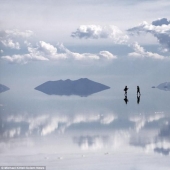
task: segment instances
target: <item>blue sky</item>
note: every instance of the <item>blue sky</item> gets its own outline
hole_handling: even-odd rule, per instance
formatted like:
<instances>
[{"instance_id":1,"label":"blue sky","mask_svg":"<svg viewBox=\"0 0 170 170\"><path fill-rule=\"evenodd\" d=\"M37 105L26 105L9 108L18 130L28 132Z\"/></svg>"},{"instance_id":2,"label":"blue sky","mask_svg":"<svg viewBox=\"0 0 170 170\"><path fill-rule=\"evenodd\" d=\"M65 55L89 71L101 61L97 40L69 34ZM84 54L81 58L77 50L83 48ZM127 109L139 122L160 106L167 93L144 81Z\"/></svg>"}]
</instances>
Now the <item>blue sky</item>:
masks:
<instances>
[{"instance_id":1,"label":"blue sky","mask_svg":"<svg viewBox=\"0 0 170 170\"><path fill-rule=\"evenodd\" d=\"M169 75L166 70L170 62L170 24L169 11L170 3L168 0L156 1L123 1L111 0L105 1L101 0L95 1L86 0L82 1L77 0L63 1L56 1L52 0L43 2L39 0L33 1L25 1L17 0L15 1L7 0L8 1L0 0L0 22L1 26L0 35L1 77L1 81L9 84L9 79L12 73L15 78L33 77L37 76L37 79L41 77L55 79L55 77L50 77L54 72L62 78L69 77L73 77L74 74L78 77L87 77L91 75L97 76L107 74L125 75L130 74L155 73L156 69L153 65L158 66L161 79L163 73L165 81Z\"/></svg>"}]
</instances>

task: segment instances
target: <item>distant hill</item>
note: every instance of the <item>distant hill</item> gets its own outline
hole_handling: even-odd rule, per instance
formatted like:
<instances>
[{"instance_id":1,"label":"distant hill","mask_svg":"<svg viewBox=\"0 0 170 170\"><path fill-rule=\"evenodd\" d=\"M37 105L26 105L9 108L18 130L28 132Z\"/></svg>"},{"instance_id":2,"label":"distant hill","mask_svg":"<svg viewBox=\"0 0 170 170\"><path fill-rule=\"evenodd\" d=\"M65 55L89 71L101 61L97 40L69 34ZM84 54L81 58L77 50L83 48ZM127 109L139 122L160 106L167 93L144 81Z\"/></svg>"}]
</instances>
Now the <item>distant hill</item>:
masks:
<instances>
[{"instance_id":1,"label":"distant hill","mask_svg":"<svg viewBox=\"0 0 170 170\"><path fill-rule=\"evenodd\" d=\"M167 82L159 84L156 88L161 89L159 90L170 91L170 82Z\"/></svg>"},{"instance_id":2,"label":"distant hill","mask_svg":"<svg viewBox=\"0 0 170 170\"><path fill-rule=\"evenodd\" d=\"M86 78L80 78L82 79L75 80L73 81L69 79L65 80L51 81L46 82L36 87L35 89L44 93L51 95L68 95L66 96L73 95L86 96L111 88L107 86L93 81Z\"/></svg>"},{"instance_id":3,"label":"distant hill","mask_svg":"<svg viewBox=\"0 0 170 170\"><path fill-rule=\"evenodd\" d=\"M10 89L6 86L1 84L0 85L0 93L4 92Z\"/></svg>"}]
</instances>

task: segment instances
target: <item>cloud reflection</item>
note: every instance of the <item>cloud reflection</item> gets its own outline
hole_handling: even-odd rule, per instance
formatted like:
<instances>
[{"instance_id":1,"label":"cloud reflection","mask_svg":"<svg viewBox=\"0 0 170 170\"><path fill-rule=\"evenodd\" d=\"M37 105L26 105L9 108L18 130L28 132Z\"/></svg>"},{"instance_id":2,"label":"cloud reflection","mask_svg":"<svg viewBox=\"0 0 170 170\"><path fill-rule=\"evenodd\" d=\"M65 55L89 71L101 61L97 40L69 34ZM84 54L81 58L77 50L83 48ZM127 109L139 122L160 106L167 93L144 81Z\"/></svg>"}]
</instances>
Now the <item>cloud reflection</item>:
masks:
<instances>
[{"instance_id":1,"label":"cloud reflection","mask_svg":"<svg viewBox=\"0 0 170 170\"><path fill-rule=\"evenodd\" d=\"M108 140L108 136L81 136L79 137L74 137L73 141L75 142L73 143L77 143L79 147L83 150L95 150L102 149L104 146L106 142L107 144Z\"/></svg>"},{"instance_id":2,"label":"cloud reflection","mask_svg":"<svg viewBox=\"0 0 170 170\"><path fill-rule=\"evenodd\" d=\"M151 132L149 134L149 129L148 129L146 134L144 134L141 132L139 132L138 138L136 142L132 141L131 140L133 146L136 146L144 148L144 150L148 153L153 152L158 153L165 156L170 155L170 135L169 130L170 128L169 123L170 121L166 121L164 126L160 129L156 129L154 133L153 130L154 129L150 129ZM147 121L144 122L150 122L157 121L166 116L162 114L162 115L158 112L159 113L155 113L155 116L149 116ZM167 117L166 118L167 120Z\"/></svg>"},{"instance_id":3,"label":"cloud reflection","mask_svg":"<svg viewBox=\"0 0 170 170\"><path fill-rule=\"evenodd\" d=\"M24 115L20 115L16 116L12 115L8 117L7 117L6 121L10 123L12 123L11 122L20 124L20 123L24 122L29 125L27 126L29 127L27 132L25 133L27 134L31 134L35 131L37 131L40 135L44 136L49 134L55 131L56 130L60 133L64 133L67 128L73 125L83 123L98 123L103 125L107 125L113 122L118 117L114 114L101 114L95 113L97 114L88 114L66 115L49 115L51 114L34 116ZM13 135L12 135L9 137L13 137Z\"/></svg>"},{"instance_id":4,"label":"cloud reflection","mask_svg":"<svg viewBox=\"0 0 170 170\"><path fill-rule=\"evenodd\" d=\"M170 153L170 142L168 141L158 141L160 142L157 142L153 143L155 142L148 144L146 144L145 149L147 152L152 151L157 152L155 153L159 153L165 155L169 155Z\"/></svg>"},{"instance_id":5,"label":"cloud reflection","mask_svg":"<svg viewBox=\"0 0 170 170\"><path fill-rule=\"evenodd\" d=\"M12 115L4 117L2 121L4 125L1 130L1 139L0 143L2 147L4 140L9 141L19 139L24 137L30 139L36 135L40 137L40 138L49 136L49 135L53 136L59 134L66 135L65 130L70 130L66 132L72 135L72 142L80 148L81 150L88 151L88 150L93 151L105 149L109 149L113 150L125 148L143 148L144 151L149 152L153 152L165 155L169 155L170 151L170 125L169 120L167 121L168 116L163 112L157 112L145 114L131 114L126 117L121 117L121 115L112 113L82 113L81 112L72 114L60 113L43 114L33 115L25 113L25 114ZM103 132L99 131L99 127L105 130ZM72 134L75 130L73 130L76 126L76 134ZM125 129L124 124L128 124ZM121 124L121 120L124 122ZM117 124L119 121L119 125Z\"/></svg>"},{"instance_id":6,"label":"cloud reflection","mask_svg":"<svg viewBox=\"0 0 170 170\"><path fill-rule=\"evenodd\" d=\"M81 149L86 151L87 150L97 150L106 149L110 148L115 150L117 149L121 149L121 148L129 145L130 135L131 134L127 131L118 130L112 134L108 135L93 135L81 136L73 137L73 142L79 146L80 148Z\"/></svg>"},{"instance_id":7,"label":"cloud reflection","mask_svg":"<svg viewBox=\"0 0 170 170\"><path fill-rule=\"evenodd\" d=\"M151 122L160 120L160 119L165 117L163 113L161 112L155 112L155 114L153 115L142 115L142 114L135 116L131 116L129 119L130 121L135 122L136 125L135 128L138 133L146 124L146 123L150 123Z\"/></svg>"},{"instance_id":8,"label":"cloud reflection","mask_svg":"<svg viewBox=\"0 0 170 170\"><path fill-rule=\"evenodd\" d=\"M15 128L8 130L4 132L3 136L13 138L11 137L19 136L21 131L21 128L19 127L17 128Z\"/></svg>"}]
</instances>

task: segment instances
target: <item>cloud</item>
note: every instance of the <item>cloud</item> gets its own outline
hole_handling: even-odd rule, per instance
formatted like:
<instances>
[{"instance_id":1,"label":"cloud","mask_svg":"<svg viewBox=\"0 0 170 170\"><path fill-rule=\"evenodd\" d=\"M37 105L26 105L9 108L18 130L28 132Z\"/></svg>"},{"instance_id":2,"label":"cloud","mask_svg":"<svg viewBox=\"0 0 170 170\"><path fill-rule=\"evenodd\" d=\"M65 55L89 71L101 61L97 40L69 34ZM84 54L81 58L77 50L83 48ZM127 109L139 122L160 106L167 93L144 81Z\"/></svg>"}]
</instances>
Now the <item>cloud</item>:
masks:
<instances>
[{"instance_id":1,"label":"cloud","mask_svg":"<svg viewBox=\"0 0 170 170\"><path fill-rule=\"evenodd\" d=\"M1 40L3 38L14 38L18 37L27 38L33 36L34 32L33 34L33 31L29 30L22 31L15 29L13 30L1 30L0 32L0 36Z\"/></svg>"},{"instance_id":2,"label":"cloud","mask_svg":"<svg viewBox=\"0 0 170 170\"><path fill-rule=\"evenodd\" d=\"M17 54L19 55L6 56L2 56L1 58L11 63L25 64L31 61L45 61L49 59L47 59L42 56L35 56L31 53L32 54L27 54L21 55Z\"/></svg>"},{"instance_id":3,"label":"cloud","mask_svg":"<svg viewBox=\"0 0 170 170\"><path fill-rule=\"evenodd\" d=\"M127 42L128 38L128 36L123 33L119 28L113 25L109 26L92 25L80 25L75 32L72 32L71 36L75 38L96 39L101 39L99 38L105 39L109 38L113 40L114 43L119 44L123 44Z\"/></svg>"},{"instance_id":4,"label":"cloud","mask_svg":"<svg viewBox=\"0 0 170 170\"><path fill-rule=\"evenodd\" d=\"M20 31L16 29L14 30L1 30L0 33L0 42L3 46L8 48L15 49L19 50L20 48L20 44L21 43L17 42L23 39L26 39L32 36L33 34L34 33L30 30Z\"/></svg>"},{"instance_id":5,"label":"cloud","mask_svg":"<svg viewBox=\"0 0 170 170\"><path fill-rule=\"evenodd\" d=\"M153 52L144 51L146 50L142 47L137 43L137 42L133 44L132 47L135 52L132 52L128 54L129 57L140 58L149 58L163 60L164 59L168 59L168 57L163 56L156 53L151 53Z\"/></svg>"},{"instance_id":6,"label":"cloud","mask_svg":"<svg viewBox=\"0 0 170 170\"><path fill-rule=\"evenodd\" d=\"M74 60L79 61L104 60L112 60L117 58L118 57L114 55L108 51L101 51L97 54L87 53L79 53L73 52L69 50L62 44L58 44L55 46L51 44L44 41L40 41L34 45L27 40L30 37L34 34L32 31L28 30L24 31L14 30L6 30L4 31L0 31L0 41L3 46L7 48L13 49L17 49L18 50L18 54L6 55L2 56L1 58L11 63L25 64L32 61L57 61ZM22 45L26 46L27 50L27 53L23 54L23 52L20 43L22 39ZM22 55L21 53L19 50L22 50ZM1 50L1 53L3 53L3 50ZM5 54L7 53L5 50Z\"/></svg>"},{"instance_id":7,"label":"cloud","mask_svg":"<svg viewBox=\"0 0 170 170\"><path fill-rule=\"evenodd\" d=\"M163 19L159 19L154 21L150 24L145 21L137 26L132 28L128 29L128 32L132 33L130 34L132 35L136 34L149 33L153 35L153 36L157 38L158 41L162 46L165 50L163 51L170 51L170 21L167 20L167 18L161 18Z\"/></svg>"},{"instance_id":8,"label":"cloud","mask_svg":"<svg viewBox=\"0 0 170 170\"><path fill-rule=\"evenodd\" d=\"M159 26L165 25L169 25L170 24L170 20L169 22L167 18L161 18L159 19L158 19L152 22L152 25Z\"/></svg>"},{"instance_id":9,"label":"cloud","mask_svg":"<svg viewBox=\"0 0 170 170\"><path fill-rule=\"evenodd\" d=\"M30 37L34 34L33 31L29 30L21 31L16 29L14 30L6 30L6 32L5 30L6 36L10 37L8 36L15 37L19 37L26 38Z\"/></svg>"},{"instance_id":10,"label":"cloud","mask_svg":"<svg viewBox=\"0 0 170 170\"><path fill-rule=\"evenodd\" d=\"M99 56L109 60L113 59L117 59L117 56L114 55L108 51L100 51L99 54Z\"/></svg>"},{"instance_id":11,"label":"cloud","mask_svg":"<svg viewBox=\"0 0 170 170\"><path fill-rule=\"evenodd\" d=\"M19 42L13 42L13 40L9 39L5 40L1 40L1 43L6 47L8 47L12 49L20 49L20 45Z\"/></svg>"},{"instance_id":12,"label":"cloud","mask_svg":"<svg viewBox=\"0 0 170 170\"><path fill-rule=\"evenodd\" d=\"M168 57L155 53L147 51L136 42L137 43L130 43L129 41L129 37L123 33L120 29L115 26L110 26L90 25L80 25L80 27L74 32L72 32L71 36L75 38L93 39L112 39L114 43L119 44L124 44L129 46L133 48L134 50L134 52L128 54L128 56L138 58L148 58L159 59L163 60L164 59L168 59ZM138 34L144 32L144 33L150 30L150 33L152 33L157 37L159 32L163 37L163 33L157 28L157 35L152 31L156 30L153 28L158 26L154 26L160 24L163 28L164 27L163 23L164 23L168 24L169 22L164 18L159 20L153 21L154 24L156 24L151 26L146 22L144 22L137 27L132 28L127 31L131 33L130 35L132 35L138 33ZM163 52L167 52L167 47L162 49Z\"/></svg>"},{"instance_id":13,"label":"cloud","mask_svg":"<svg viewBox=\"0 0 170 170\"><path fill-rule=\"evenodd\" d=\"M56 48L52 45L43 41L39 41L36 46L37 47L32 47L32 45L30 43L26 42L25 43L28 47L28 52L30 53L24 54L16 54L11 56L7 55L8 56L2 56L2 60L3 59L11 63L18 63L25 64L31 61L42 61L67 60L75 60L79 61L84 60L82 61L97 60L112 60L117 58L117 56L116 56L111 53L107 51L101 51L97 54L87 53L78 53L72 52L65 47L64 46L63 44L58 44Z\"/></svg>"}]
</instances>

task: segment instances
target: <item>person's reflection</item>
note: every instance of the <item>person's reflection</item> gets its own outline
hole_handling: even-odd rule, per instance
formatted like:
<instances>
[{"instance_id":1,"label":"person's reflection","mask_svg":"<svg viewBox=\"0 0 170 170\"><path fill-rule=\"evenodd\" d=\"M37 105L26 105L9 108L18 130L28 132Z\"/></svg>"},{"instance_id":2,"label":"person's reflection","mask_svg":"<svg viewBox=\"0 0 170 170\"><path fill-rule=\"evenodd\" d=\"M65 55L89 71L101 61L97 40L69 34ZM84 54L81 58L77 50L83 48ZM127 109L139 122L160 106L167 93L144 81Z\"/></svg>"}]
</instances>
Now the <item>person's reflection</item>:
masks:
<instances>
[{"instance_id":1,"label":"person's reflection","mask_svg":"<svg viewBox=\"0 0 170 170\"><path fill-rule=\"evenodd\" d=\"M137 104L141 103L140 102L140 96L137 95Z\"/></svg>"},{"instance_id":2,"label":"person's reflection","mask_svg":"<svg viewBox=\"0 0 170 170\"><path fill-rule=\"evenodd\" d=\"M126 104L128 103L128 99L126 95L124 99L124 100Z\"/></svg>"}]
</instances>

